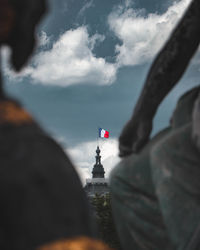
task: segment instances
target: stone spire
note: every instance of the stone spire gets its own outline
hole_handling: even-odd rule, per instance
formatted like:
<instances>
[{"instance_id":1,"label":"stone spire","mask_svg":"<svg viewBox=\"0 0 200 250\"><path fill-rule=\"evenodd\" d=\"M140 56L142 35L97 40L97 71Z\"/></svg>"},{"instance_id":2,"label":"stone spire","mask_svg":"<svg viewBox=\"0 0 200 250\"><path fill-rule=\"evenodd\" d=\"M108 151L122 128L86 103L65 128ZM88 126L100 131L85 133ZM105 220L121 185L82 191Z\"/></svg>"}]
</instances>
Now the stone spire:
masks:
<instances>
[{"instance_id":1,"label":"stone spire","mask_svg":"<svg viewBox=\"0 0 200 250\"><path fill-rule=\"evenodd\" d=\"M99 146L97 146L96 153L97 153L96 158L96 162L93 168L92 174L92 178L104 178L104 176L105 172L102 164L101 163L101 159Z\"/></svg>"},{"instance_id":2,"label":"stone spire","mask_svg":"<svg viewBox=\"0 0 200 250\"><path fill-rule=\"evenodd\" d=\"M86 179L86 184L84 188L89 198L91 197L95 197L96 194L103 195L107 195L105 194L109 193L108 179L104 177L105 172L102 164L101 163L101 159L99 146L97 146L95 159L96 157L96 162L93 167L92 174L92 178L90 179Z\"/></svg>"}]
</instances>

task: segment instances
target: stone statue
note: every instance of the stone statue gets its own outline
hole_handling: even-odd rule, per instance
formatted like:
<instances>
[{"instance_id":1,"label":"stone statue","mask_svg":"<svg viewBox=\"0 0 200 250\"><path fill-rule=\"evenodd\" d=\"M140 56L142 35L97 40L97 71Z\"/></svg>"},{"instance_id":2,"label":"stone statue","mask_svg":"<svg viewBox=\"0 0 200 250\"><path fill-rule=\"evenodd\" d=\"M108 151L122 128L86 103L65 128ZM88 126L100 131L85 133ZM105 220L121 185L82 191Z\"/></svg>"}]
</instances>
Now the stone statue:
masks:
<instances>
[{"instance_id":1,"label":"stone statue","mask_svg":"<svg viewBox=\"0 0 200 250\"><path fill-rule=\"evenodd\" d=\"M11 250L15 249L20 250L27 250L38 249L42 250L61 249L109 249L104 244L96 239L96 235L86 197L77 174L71 162L59 145L46 134L34 120L32 116L16 101L6 95L3 90L2 79L0 79L0 195L1 204L0 209L0 249ZM0 45L5 44L10 46L12 52L11 57L11 62L14 68L18 71L22 68L31 55L35 45L35 28L41 18L45 12L46 7L45 0L0 0Z\"/></svg>"},{"instance_id":2,"label":"stone statue","mask_svg":"<svg viewBox=\"0 0 200 250\"><path fill-rule=\"evenodd\" d=\"M143 89L130 120L124 128L119 139L120 156L125 157L112 172L110 180L114 214L123 249L171 250L175 249L182 250L195 250L200 249L200 205L199 201L200 189L200 95L200 87L196 87L181 97L173 114L170 126L151 139L149 137L152 127L152 121L159 105L168 93L180 79L197 49L200 41L200 0L193 0L167 42L154 60L149 72Z\"/></svg>"}]
</instances>

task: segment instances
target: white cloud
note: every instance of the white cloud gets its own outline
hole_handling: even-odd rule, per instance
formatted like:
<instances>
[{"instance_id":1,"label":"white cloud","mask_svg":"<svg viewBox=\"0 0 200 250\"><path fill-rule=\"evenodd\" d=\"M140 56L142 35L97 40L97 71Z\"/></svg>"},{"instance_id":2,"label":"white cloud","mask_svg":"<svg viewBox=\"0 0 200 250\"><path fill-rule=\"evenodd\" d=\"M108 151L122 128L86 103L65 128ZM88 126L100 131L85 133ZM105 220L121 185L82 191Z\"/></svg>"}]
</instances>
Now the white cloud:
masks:
<instances>
[{"instance_id":1,"label":"white cloud","mask_svg":"<svg viewBox=\"0 0 200 250\"><path fill-rule=\"evenodd\" d=\"M94 6L94 2L93 4L94 0L89 0L91 1L86 1L86 2L81 9L78 14L78 16L83 16L86 10Z\"/></svg>"},{"instance_id":2,"label":"white cloud","mask_svg":"<svg viewBox=\"0 0 200 250\"><path fill-rule=\"evenodd\" d=\"M150 14L145 17L143 13L135 10L131 8L127 9L128 8L123 9L121 6L110 14L108 20L110 28L114 31L115 35L122 41L122 45L117 45L115 50L119 53L117 59L119 66L130 65L136 65L145 63L150 61L156 54L161 48L178 21L187 7L191 0L182 0L177 3L176 1L172 6L170 6L166 12L160 15L158 14Z\"/></svg>"},{"instance_id":3,"label":"white cloud","mask_svg":"<svg viewBox=\"0 0 200 250\"><path fill-rule=\"evenodd\" d=\"M97 143L96 141L92 141L88 142L82 143L74 147L70 148L69 147L66 151L74 163L79 174L83 184L85 184L85 179L87 178L91 178L91 173L93 166L95 163L95 159ZM110 139L103 141L103 140L99 142L99 146L101 151L102 160L101 161L103 165L104 169L106 173L106 177L108 177L111 170L119 161L118 152L118 143L116 139Z\"/></svg>"},{"instance_id":4,"label":"white cloud","mask_svg":"<svg viewBox=\"0 0 200 250\"><path fill-rule=\"evenodd\" d=\"M38 37L38 46L43 47L44 47L49 44L50 40L50 36L49 38L46 33L47 32L41 31Z\"/></svg>"},{"instance_id":5,"label":"white cloud","mask_svg":"<svg viewBox=\"0 0 200 250\"><path fill-rule=\"evenodd\" d=\"M131 0L125 0L125 3L124 4L126 8L128 8L132 6L133 5L133 1Z\"/></svg>"},{"instance_id":6,"label":"white cloud","mask_svg":"<svg viewBox=\"0 0 200 250\"><path fill-rule=\"evenodd\" d=\"M6 72L8 76L21 77L29 77L35 81L44 84L53 85L68 86L72 84L88 83L97 84L109 84L113 82L115 78L116 72L116 65L106 62L104 58L98 58L93 54L92 50L96 42L104 40L103 36L97 34L91 37L90 38L86 27L83 26L73 30L69 30L64 33L60 37L53 45L52 49L38 53L34 58L31 66L26 67L21 73L17 75L12 73L8 68ZM44 44L49 41L44 35L42 40Z\"/></svg>"},{"instance_id":7,"label":"white cloud","mask_svg":"<svg viewBox=\"0 0 200 250\"><path fill-rule=\"evenodd\" d=\"M49 85L69 86L70 85L85 83L101 85L106 85L111 84L115 81L118 69L121 67L129 65L133 66L150 62L163 45L172 30L182 15L187 6L191 0L181 0L172 4L164 14L149 14L145 16L143 11L136 11L130 7L130 0L125 0L125 7L120 6L109 15L108 20L110 28L115 34L122 41L121 45L116 45L117 54L115 63L109 63L104 58L95 56L93 50L97 42L101 42L106 38L102 35L96 34L90 37L86 26L84 26L64 32L52 46L52 48L38 53L33 59L31 65L26 67L20 74L13 73L7 64L3 61L3 66L5 74L9 77L14 77L15 81L24 77L30 77L34 82ZM39 45L45 46L49 44L49 38L44 31L40 34ZM93 0L87 2L85 8L92 7ZM4 54L8 54L4 48Z\"/></svg>"}]
</instances>

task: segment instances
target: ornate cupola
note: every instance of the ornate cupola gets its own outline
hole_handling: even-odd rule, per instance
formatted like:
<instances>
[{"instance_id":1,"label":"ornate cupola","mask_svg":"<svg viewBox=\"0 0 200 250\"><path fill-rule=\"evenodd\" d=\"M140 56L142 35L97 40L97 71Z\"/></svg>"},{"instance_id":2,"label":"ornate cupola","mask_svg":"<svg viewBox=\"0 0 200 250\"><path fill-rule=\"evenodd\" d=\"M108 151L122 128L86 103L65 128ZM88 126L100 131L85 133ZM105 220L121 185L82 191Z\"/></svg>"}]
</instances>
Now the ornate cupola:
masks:
<instances>
[{"instance_id":1,"label":"ornate cupola","mask_svg":"<svg viewBox=\"0 0 200 250\"><path fill-rule=\"evenodd\" d=\"M96 157L96 163L94 165L92 173L92 178L104 178L104 176L105 172L102 164L101 163L101 159L99 146L97 146L96 153L97 154Z\"/></svg>"},{"instance_id":2,"label":"ornate cupola","mask_svg":"<svg viewBox=\"0 0 200 250\"><path fill-rule=\"evenodd\" d=\"M106 195L108 192L109 194L108 179L104 177L105 172L103 166L101 163L101 159L99 146L97 146L95 159L96 157L96 162L93 167L92 174L92 178L90 179L86 179L86 184L84 188L88 196L89 197L93 197L97 194L102 195Z\"/></svg>"}]
</instances>

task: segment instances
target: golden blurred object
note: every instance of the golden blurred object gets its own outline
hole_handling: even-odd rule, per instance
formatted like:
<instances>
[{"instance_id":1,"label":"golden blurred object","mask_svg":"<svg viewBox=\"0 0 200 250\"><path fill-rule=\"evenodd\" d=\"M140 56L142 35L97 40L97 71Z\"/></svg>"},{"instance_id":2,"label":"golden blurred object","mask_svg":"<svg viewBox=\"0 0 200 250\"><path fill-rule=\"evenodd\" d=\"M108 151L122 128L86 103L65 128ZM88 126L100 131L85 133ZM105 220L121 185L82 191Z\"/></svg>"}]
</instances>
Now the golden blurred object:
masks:
<instances>
[{"instance_id":1,"label":"golden blurred object","mask_svg":"<svg viewBox=\"0 0 200 250\"><path fill-rule=\"evenodd\" d=\"M28 112L15 103L10 101L1 101L0 104L0 124L7 123L9 123L17 125L21 125L26 123L30 123L33 121L31 116L30 116Z\"/></svg>"},{"instance_id":2,"label":"golden blurred object","mask_svg":"<svg viewBox=\"0 0 200 250\"><path fill-rule=\"evenodd\" d=\"M66 239L65 241L65 239L48 244L41 247L37 248L37 250L113 250L110 248L105 244L99 240L95 240L87 237L75 237L77 238Z\"/></svg>"}]
</instances>

